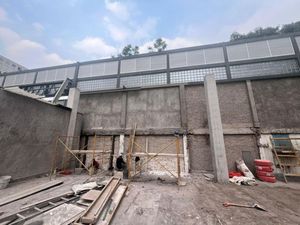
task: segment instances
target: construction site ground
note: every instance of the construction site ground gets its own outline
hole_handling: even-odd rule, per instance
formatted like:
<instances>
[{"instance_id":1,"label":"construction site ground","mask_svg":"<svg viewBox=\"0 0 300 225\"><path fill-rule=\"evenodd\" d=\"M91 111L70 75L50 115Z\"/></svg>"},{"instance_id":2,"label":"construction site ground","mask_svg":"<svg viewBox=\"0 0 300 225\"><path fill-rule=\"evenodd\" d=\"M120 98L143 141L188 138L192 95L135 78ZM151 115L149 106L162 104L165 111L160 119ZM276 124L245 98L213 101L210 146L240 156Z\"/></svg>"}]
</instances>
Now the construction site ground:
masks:
<instances>
[{"instance_id":1,"label":"construction site ground","mask_svg":"<svg viewBox=\"0 0 300 225\"><path fill-rule=\"evenodd\" d=\"M116 213L112 222L113 225L143 225L166 224L179 225L224 224L248 224L300 224L300 182L290 182L287 184L280 182L274 184L259 182L257 186L240 186L233 184L219 184L206 180L202 173L194 173L189 177L184 180L188 183L184 186L177 186L174 180L152 179L141 179L130 183L127 192L122 201ZM56 196L70 190L73 184L79 184L84 182L89 179L89 175L67 175L69 176L58 177L55 179L65 181L62 185L41 192L1 207L0 208L0 218L14 212L24 206L44 199ZM34 178L10 184L8 188L0 190L0 198L17 192L49 181L49 177L42 177L40 178ZM248 204L257 203L265 208L267 212L251 208L229 207L224 207L223 202L230 202L242 204Z\"/></svg>"}]
</instances>

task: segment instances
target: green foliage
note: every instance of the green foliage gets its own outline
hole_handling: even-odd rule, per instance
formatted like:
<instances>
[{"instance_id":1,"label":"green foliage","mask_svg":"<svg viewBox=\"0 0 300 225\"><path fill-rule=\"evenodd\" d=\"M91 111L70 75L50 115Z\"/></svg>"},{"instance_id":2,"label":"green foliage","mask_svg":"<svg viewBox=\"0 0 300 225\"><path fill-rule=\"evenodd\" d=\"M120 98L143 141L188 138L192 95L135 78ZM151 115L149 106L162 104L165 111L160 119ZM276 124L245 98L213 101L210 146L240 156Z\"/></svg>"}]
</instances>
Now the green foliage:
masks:
<instances>
[{"instance_id":1,"label":"green foliage","mask_svg":"<svg viewBox=\"0 0 300 225\"><path fill-rule=\"evenodd\" d=\"M164 51L167 47L167 44L162 38L158 38L158 40L157 38L153 44L153 46L149 46L148 48L149 52L160 52Z\"/></svg>"},{"instance_id":2,"label":"green foliage","mask_svg":"<svg viewBox=\"0 0 300 225\"><path fill-rule=\"evenodd\" d=\"M124 47L120 56L130 56L139 54L139 47L137 46L133 46L130 44L129 44Z\"/></svg>"},{"instance_id":3,"label":"green foliage","mask_svg":"<svg viewBox=\"0 0 300 225\"><path fill-rule=\"evenodd\" d=\"M246 39L250 39L254 38L261 37L269 36L279 34L285 34L289 33L300 32L300 21L297 22L289 24L286 24L280 27L279 26L273 27L268 27L264 28L260 27L256 28L254 31L250 31L250 32L246 34L242 34L237 32L233 32L230 37L231 42L232 41Z\"/></svg>"}]
</instances>

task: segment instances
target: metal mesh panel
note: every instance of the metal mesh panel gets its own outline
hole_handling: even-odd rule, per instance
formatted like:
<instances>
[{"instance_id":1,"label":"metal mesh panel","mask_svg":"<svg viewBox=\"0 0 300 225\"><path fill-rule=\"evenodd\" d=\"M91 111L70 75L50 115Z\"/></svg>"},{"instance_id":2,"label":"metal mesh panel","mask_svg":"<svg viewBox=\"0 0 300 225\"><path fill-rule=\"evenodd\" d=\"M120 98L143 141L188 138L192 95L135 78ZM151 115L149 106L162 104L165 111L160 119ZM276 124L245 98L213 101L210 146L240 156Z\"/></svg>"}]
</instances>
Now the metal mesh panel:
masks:
<instances>
[{"instance_id":1,"label":"metal mesh panel","mask_svg":"<svg viewBox=\"0 0 300 225\"><path fill-rule=\"evenodd\" d=\"M136 61L136 67L134 71L130 71L132 72L147 71L151 70L151 58L149 57L144 57L135 59Z\"/></svg>"},{"instance_id":2,"label":"metal mesh panel","mask_svg":"<svg viewBox=\"0 0 300 225\"><path fill-rule=\"evenodd\" d=\"M256 76L276 75L280 74L284 74L295 73L300 71L298 64L296 60L284 60L280 61L267 62L259 63L255 63L251 64L241 65L230 66L231 74L232 78L240 78Z\"/></svg>"},{"instance_id":3,"label":"metal mesh panel","mask_svg":"<svg viewBox=\"0 0 300 225\"><path fill-rule=\"evenodd\" d=\"M79 68L78 77L81 78L98 76L113 75L118 73L118 61L112 61L114 62L95 63L94 64L82 65Z\"/></svg>"},{"instance_id":4,"label":"metal mesh panel","mask_svg":"<svg viewBox=\"0 0 300 225\"><path fill-rule=\"evenodd\" d=\"M258 42L252 42L247 44L249 55L249 59L260 58L269 57L271 56L267 41L260 41Z\"/></svg>"},{"instance_id":5,"label":"metal mesh panel","mask_svg":"<svg viewBox=\"0 0 300 225\"><path fill-rule=\"evenodd\" d=\"M155 70L166 69L167 67L167 59L166 55L160 55L158 56L152 56L151 59L151 70Z\"/></svg>"},{"instance_id":6,"label":"metal mesh panel","mask_svg":"<svg viewBox=\"0 0 300 225\"><path fill-rule=\"evenodd\" d=\"M127 60L122 60L121 63L121 73L126 73L135 72L136 68L136 60L134 59L129 59Z\"/></svg>"},{"instance_id":7,"label":"metal mesh panel","mask_svg":"<svg viewBox=\"0 0 300 225\"><path fill-rule=\"evenodd\" d=\"M13 75L10 75L6 76L5 84L4 85L5 87L10 86L26 84L32 84L34 82L35 72L30 72L32 73L25 73Z\"/></svg>"},{"instance_id":8,"label":"metal mesh panel","mask_svg":"<svg viewBox=\"0 0 300 225\"><path fill-rule=\"evenodd\" d=\"M215 79L218 80L227 79L226 71L225 67L218 67L214 68L202 69L188 70L175 72L171 72L170 75L170 79L171 83L179 83L196 82L203 81L205 76L206 75L213 74L215 75Z\"/></svg>"},{"instance_id":9,"label":"metal mesh panel","mask_svg":"<svg viewBox=\"0 0 300 225\"><path fill-rule=\"evenodd\" d=\"M161 73L157 74L151 74L138 76L122 77L121 76L120 82L120 86L123 87L123 86L128 87L140 87L147 86L160 85L167 84L167 78L166 73Z\"/></svg>"},{"instance_id":10,"label":"metal mesh panel","mask_svg":"<svg viewBox=\"0 0 300 225\"><path fill-rule=\"evenodd\" d=\"M61 81L66 79L67 78L73 78L75 73L75 67L65 67L67 68L62 68L54 69L39 71L38 73L36 82L38 83L54 81Z\"/></svg>"},{"instance_id":11,"label":"metal mesh panel","mask_svg":"<svg viewBox=\"0 0 300 225\"><path fill-rule=\"evenodd\" d=\"M270 47L271 55L274 56L290 55L295 54L292 44L291 39L289 38L282 38L280 39L269 40L268 42Z\"/></svg>"},{"instance_id":12,"label":"metal mesh panel","mask_svg":"<svg viewBox=\"0 0 300 225\"><path fill-rule=\"evenodd\" d=\"M186 52L182 52L180 53L173 53L169 55L170 64L170 68L184 67L187 66L187 59Z\"/></svg>"},{"instance_id":13,"label":"metal mesh panel","mask_svg":"<svg viewBox=\"0 0 300 225\"><path fill-rule=\"evenodd\" d=\"M117 78L113 78L111 79L105 79L86 81L79 81L77 85L81 92L94 91L100 90L115 89L117 85Z\"/></svg>"},{"instance_id":14,"label":"metal mesh panel","mask_svg":"<svg viewBox=\"0 0 300 225\"><path fill-rule=\"evenodd\" d=\"M227 46L228 60L231 61L244 60L249 58L248 54L247 45L245 44L238 44L240 45L235 45Z\"/></svg>"},{"instance_id":15,"label":"metal mesh panel","mask_svg":"<svg viewBox=\"0 0 300 225\"><path fill-rule=\"evenodd\" d=\"M200 65L204 65L205 63L205 55L203 50L197 50L195 51L191 51L187 52L186 56L187 58L187 66Z\"/></svg>"},{"instance_id":16,"label":"metal mesh panel","mask_svg":"<svg viewBox=\"0 0 300 225\"><path fill-rule=\"evenodd\" d=\"M205 64L222 63L225 61L224 57L223 48L209 48L211 49L207 49L203 50L205 51Z\"/></svg>"},{"instance_id":17,"label":"metal mesh panel","mask_svg":"<svg viewBox=\"0 0 300 225\"><path fill-rule=\"evenodd\" d=\"M150 71L155 70L166 69L166 55L162 55L158 56L144 57L139 58L123 60L121 62L121 73L131 73L145 71Z\"/></svg>"},{"instance_id":18,"label":"metal mesh panel","mask_svg":"<svg viewBox=\"0 0 300 225\"><path fill-rule=\"evenodd\" d=\"M248 43L229 46L225 47L227 48L228 56L229 61L234 61L252 59L262 58L275 56L279 56L290 55L295 54L294 51L290 38L281 38L279 39L275 39L263 41L253 42Z\"/></svg>"}]
</instances>

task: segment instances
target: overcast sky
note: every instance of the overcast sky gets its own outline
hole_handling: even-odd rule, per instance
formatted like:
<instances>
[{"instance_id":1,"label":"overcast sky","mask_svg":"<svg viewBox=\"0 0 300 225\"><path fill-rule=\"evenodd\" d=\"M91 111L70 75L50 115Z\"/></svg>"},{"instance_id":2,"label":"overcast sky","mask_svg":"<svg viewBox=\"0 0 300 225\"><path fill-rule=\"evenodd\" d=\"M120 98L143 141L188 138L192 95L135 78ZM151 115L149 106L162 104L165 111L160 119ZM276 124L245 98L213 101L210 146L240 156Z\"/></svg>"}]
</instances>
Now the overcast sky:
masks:
<instances>
[{"instance_id":1,"label":"overcast sky","mask_svg":"<svg viewBox=\"0 0 300 225\"><path fill-rule=\"evenodd\" d=\"M102 58L106 58L119 53L123 46L130 43L141 46L141 52L145 52L152 41L161 36L168 42L168 49L227 41L232 31L247 32L259 26L275 26L293 22L300 20L300 0L0 0L0 54L5 56L29 68L41 67Z\"/></svg>"}]
</instances>

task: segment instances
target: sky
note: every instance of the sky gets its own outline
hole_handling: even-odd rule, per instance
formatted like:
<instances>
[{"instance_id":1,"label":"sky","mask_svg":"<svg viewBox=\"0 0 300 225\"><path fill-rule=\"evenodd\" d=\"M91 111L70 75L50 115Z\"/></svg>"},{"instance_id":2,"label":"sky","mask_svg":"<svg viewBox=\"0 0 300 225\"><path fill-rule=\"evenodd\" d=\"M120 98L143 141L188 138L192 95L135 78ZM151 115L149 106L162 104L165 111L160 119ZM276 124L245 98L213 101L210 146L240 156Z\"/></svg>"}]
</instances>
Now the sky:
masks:
<instances>
[{"instance_id":1,"label":"sky","mask_svg":"<svg viewBox=\"0 0 300 225\"><path fill-rule=\"evenodd\" d=\"M160 37L166 41L170 49L228 41L231 33L235 31L242 33L246 33L258 27L278 26L300 20L300 0L0 0L0 54L5 56L29 68L33 68L57 65L106 58L117 55L126 44L140 45L140 53L145 53L154 40Z\"/></svg>"}]
</instances>

